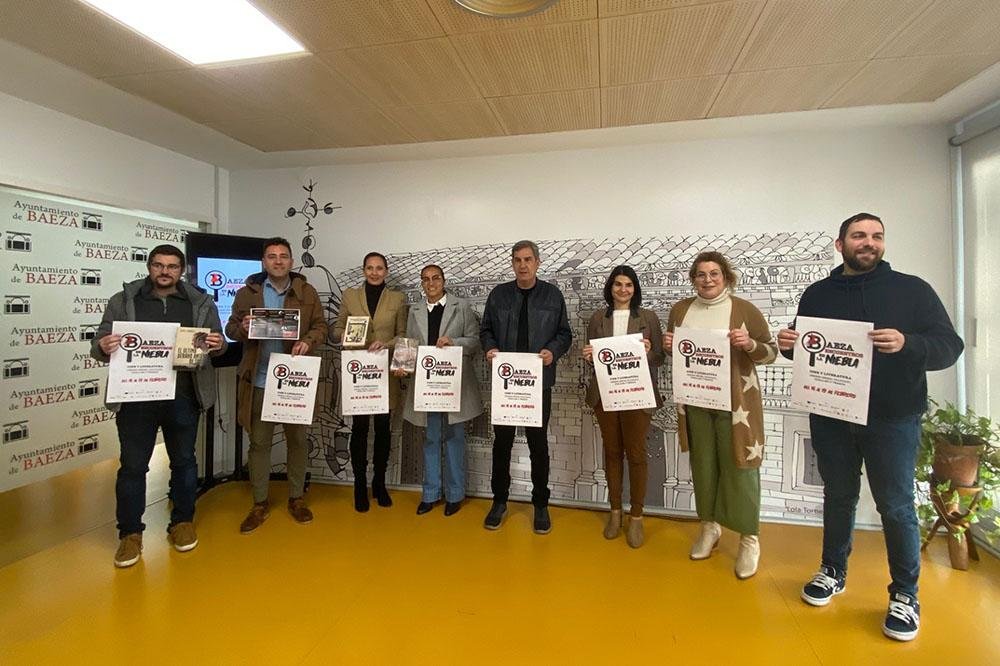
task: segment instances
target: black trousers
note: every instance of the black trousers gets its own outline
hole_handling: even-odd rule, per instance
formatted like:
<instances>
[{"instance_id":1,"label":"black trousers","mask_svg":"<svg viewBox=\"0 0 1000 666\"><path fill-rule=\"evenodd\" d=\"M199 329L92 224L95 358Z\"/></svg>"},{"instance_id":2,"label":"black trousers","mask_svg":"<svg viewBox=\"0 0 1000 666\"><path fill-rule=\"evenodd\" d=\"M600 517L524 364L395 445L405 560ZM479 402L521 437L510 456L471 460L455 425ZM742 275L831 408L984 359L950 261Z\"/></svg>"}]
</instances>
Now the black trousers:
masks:
<instances>
[{"instance_id":1,"label":"black trousers","mask_svg":"<svg viewBox=\"0 0 1000 666\"><path fill-rule=\"evenodd\" d=\"M375 415L356 415L352 417L352 431L349 445L352 468L356 483L367 484L367 445L370 419L374 421L375 434L374 439L373 472L372 487L384 487L385 478L390 450L390 414L377 414Z\"/></svg>"},{"instance_id":2,"label":"black trousers","mask_svg":"<svg viewBox=\"0 0 1000 666\"><path fill-rule=\"evenodd\" d=\"M548 484L550 465L547 436L547 427L551 410L551 388L543 389L542 418L542 427L524 427L530 456L532 488L532 504L537 507L547 507L550 494ZM494 436L491 486L495 502L504 502L508 500L511 480L510 471L511 455L515 434L516 426L494 425Z\"/></svg>"}]
</instances>

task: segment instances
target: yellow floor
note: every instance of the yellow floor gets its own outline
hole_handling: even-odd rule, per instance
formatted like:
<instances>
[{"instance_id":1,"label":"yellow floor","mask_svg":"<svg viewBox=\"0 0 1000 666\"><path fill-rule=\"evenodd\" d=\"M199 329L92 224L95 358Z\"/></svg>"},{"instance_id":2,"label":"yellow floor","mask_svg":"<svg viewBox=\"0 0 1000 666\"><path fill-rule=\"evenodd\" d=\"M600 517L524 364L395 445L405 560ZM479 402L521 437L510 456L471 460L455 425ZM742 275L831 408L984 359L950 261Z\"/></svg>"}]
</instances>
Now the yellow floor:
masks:
<instances>
[{"instance_id":1,"label":"yellow floor","mask_svg":"<svg viewBox=\"0 0 1000 666\"><path fill-rule=\"evenodd\" d=\"M148 508L145 555L138 565L122 571L111 566L116 534L111 522L0 568L0 664L109 663L142 662L154 664L509 663L877 664L999 663L1000 637L995 630L1000 609L1000 563L988 555L968 573L949 569L944 541L932 543L921 581L924 625L917 640L906 645L889 641L879 631L886 604L884 552L880 533L858 532L848 589L827 608L809 608L798 599L800 585L816 568L820 542L819 528L763 525L761 573L745 582L731 574L737 537L725 534L719 551L708 561L691 562L686 554L697 524L647 517L647 544L637 551L601 537L603 514L594 511L553 508L554 532L540 537L530 531L531 506L514 503L500 532L481 528L488 501L470 500L457 515L446 519L440 510L416 517L417 494L394 491L395 507L358 514L352 510L350 488L313 485L308 497L317 519L308 526L295 525L281 505L254 535L240 535L237 527L251 501L246 484L226 484L199 500L197 525L201 543L192 553L175 553L165 541L166 505L162 501ZM284 487L274 483L273 496L284 502Z\"/></svg>"}]
</instances>

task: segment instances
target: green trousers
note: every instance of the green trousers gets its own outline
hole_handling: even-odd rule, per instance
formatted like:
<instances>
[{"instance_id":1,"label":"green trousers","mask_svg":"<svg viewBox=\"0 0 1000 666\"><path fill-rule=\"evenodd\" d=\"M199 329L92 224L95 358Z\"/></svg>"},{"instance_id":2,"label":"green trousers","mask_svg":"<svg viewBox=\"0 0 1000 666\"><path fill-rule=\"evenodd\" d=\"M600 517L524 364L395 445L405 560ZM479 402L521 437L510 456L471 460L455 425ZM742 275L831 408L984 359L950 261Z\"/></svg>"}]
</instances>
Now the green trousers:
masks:
<instances>
[{"instance_id":1,"label":"green trousers","mask_svg":"<svg viewBox=\"0 0 1000 666\"><path fill-rule=\"evenodd\" d=\"M727 528L744 535L757 535L759 531L759 521L761 494L759 468L741 469L735 465L732 447L732 412L685 406L688 427L690 459L695 496L697 514L700 520L716 522Z\"/></svg>"}]
</instances>

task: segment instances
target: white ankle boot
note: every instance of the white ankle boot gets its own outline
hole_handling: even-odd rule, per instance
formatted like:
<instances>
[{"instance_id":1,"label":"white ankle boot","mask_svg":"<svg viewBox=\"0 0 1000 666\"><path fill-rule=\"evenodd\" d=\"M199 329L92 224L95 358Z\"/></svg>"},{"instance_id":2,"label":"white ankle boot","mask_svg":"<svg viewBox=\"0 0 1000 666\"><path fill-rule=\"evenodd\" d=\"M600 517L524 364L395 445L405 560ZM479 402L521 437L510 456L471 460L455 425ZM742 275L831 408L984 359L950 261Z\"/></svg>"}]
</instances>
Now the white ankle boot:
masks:
<instances>
[{"instance_id":1,"label":"white ankle boot","mask_svg":"<svg viewBox=\"0 0 1000 666\"><path fill-rule=\"evenodd\" d=\"M717 546L721 533L721 526L717 523L713 521L701 521L701 531L699 536L693 545L690 552L690 558L693 560L700 560L708 558L711 554L712 550Z\"/></svg>"},{"instance_id":2,"label":"white ankle boot","mask_svg":"<svg viewBox=\"0 0 1000 666\"><path fill-rule=\"evenodd\" d=\"M754 575L757 571L760 552L759 540L756 535L741 535L734 571L737 578L741 579L746 579Z\"/></svg>"},{"instance_id":3,"label":"white ankle boot","mask_svg":"<svg viewBox=\"0 0 1000 666\"><path fill-rule=\"evenodd\" d=\"M622 522L622 510L611 510L609 514L608 519L603 534L606 539L615 539L620 534Z\"/></svg>"}]
</instances>

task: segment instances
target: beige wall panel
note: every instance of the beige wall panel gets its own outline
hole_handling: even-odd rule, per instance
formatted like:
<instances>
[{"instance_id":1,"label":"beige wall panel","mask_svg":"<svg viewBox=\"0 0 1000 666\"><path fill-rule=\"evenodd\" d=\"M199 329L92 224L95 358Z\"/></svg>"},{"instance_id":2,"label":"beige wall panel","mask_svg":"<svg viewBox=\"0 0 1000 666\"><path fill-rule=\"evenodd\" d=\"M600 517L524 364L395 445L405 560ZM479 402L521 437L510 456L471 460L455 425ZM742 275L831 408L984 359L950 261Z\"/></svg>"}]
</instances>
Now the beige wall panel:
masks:
<instances>
[{"instance_id":1,"label":"beige wall panel","mask_svg":"<svg viewBox=\"0 0 1000 666\"><path fill-rule=\"evenodd\" d=\"M406 106L476 98L480 97L478 89L467 73L456 52L446 38L440 38L318 54L347 80L378 104L389 106Z\"/></svg>"},{"instance_id":2,"label":"beige wall panel","mask_svg":"<svg viewBox=\"0 0 1000 666\"><path fill-rule=\"evenodd\" d=\"M191 64L77 0L49 0L29 2L22 0L0 0L0 38L16 43L87 74L101 77L189 68Z\"/></svg>"},{"instance_id":3,"label":"beige wall panel","mask_svg":"<svg viewBox=\"0 0 1000 666\"><path fill-rule=\"evenodd\" d=\"M505 135L504 130L485 101L475 100L387 109L386 113L419 141L437 141L474 138Z\"/></svg>"},{"instance_id":4,"label":"beige wall panel","mask_svg":"<svg viewBox=\"0 0 1000 666\"><path fill-rule=\"evenodd\" d=\"M597 0L559 0L543 11L522 18L494 18L481 15L457 6L450 0L426 0L447 34L496 31L534 26L545 24L592 19L597 18Z\"/></svg>"},{"instance_id":5,"label":"beige wall panel","mask_svg":"<svg viewBox=\"0 0 1000 666\"><path fill-rule=\"evenodd\" d=\"M730 74L709 113L709 117L719 117L762 114L815 109L819 107L865 66L865 62L855 62Z\"/></svg>"},{"instance_id":6,"label":"beige wall panel","mask_svg":"<svg viewBox=\"0 0 1000 666\"><path fill-rule=\"evenodd\" d=\"M424 0L251 0L265 13L307 44L315 52L441 36L443 32Z\"/></svg>"},{"instance_id":7,"label":"beige wall panel","mask_svg":"<svg viewBox=\"0 0 1000 666\"><path fill-rule=\"evenodd\" d=\"M884 48L878 52L877 57L894 57L945 54L1000 52L1000 0L937 0L929 10L923 13Z\"/></svg>"},{"instance_id":8,"label":"beige wall panel","mask_svg":"<svg viewBox=\"0 0 1000 666\"><path fill-rule=\"evenodd\" d=\"M338 146L354 146L387 145L412 142L412 136L372 104L364 108L345 107L332 103L321 107L289 109L286 114L291 120L332 141Z\"/></svg>"},{"instance_id":9,"label":"beige wall panel","mask_svg":"<svg viewBox=\"0 0 1000 666\"><path fill-rule=\"evenodd\" d=\"M725 73L729 71L764 4L763 0L720 3L601 19L601 85L613 85Z\"/></svg>"},{"instance_id":10,"label":"beige wall panel","mask_svg":"<svg viewBox=\"0 0 1000 666\"><path fill-rule=\"evenodd\" d=\"M655 11L702 4L710 4L719 2L721 0L598 0L598 14L601 18L648 11Z\"/></svg>"},{"instance_id":11,"label":"beige wall panel","mask_svg":"<svg viewBox=\"0 0 1000 666\"><path fill-rule=\"evenodd\" d=\"M704 118L725 79L724 75L708 77L674 80L606 88L602 89L602 123L604 127L634 125Z\"/></svg>"},{"instance_id":12,"label":"beige wall panel","mask_svg":"<svg viewBox=\"0 0 1000 666\"><path fill-rule=\"evenodd\" d=\"M750 71L869 59L883 43L928 5L929 0L770 0L733 70Z\"/></svg>"},{"instance_id":13,"label":"beige wall panel","mask_svg":"<svg viewBox=\"0 0 1000 666\"><path fill-rule=\"evenodd\" d=\"M286 111L302 108L323 108L334 105L365 109L371 107L371 102L314 55L249 64L208 68L204 70L206 74L228 86L238 94L257 100L259 104L277 115L286 115Z\"/></svg>"},{"instance_id":14,"label":"beige wall panel","mask_svg":"<svg viewBox=\"0 0 1000 666\"><path fill-rule=\"evenodd\" d=\"M137 95L187 117L196 122L222 121L234 118L258 118L266 115L263 108L195 69L105 78L105 82L127 92Z\"/></svg>"},{"instance_id":15,"label":"beige wall panel","mask_svg":"<svg viewBox=\"0 0 1000 666\"><path fill-rule=\"evenodd\" d=\"M493 97L526 93L596 87L599 81L597 20L489 33L476 33L454 36L451 40L483 94L488 97Z\"/></svg>"},{"instance_id":16,"label":"beige wall panel","mask_svg":"<svg viewBox=\"0 0 1000 666\"><path fill-rule=\"evenodd\" d=\"M241 142L265 152L292 150L300 150L336 147L308 129L297 124L286 118L271 117L260 119L232 119L224 122L204 123L208 126Z\"/></svg>"},{"instance_id":17,"label":"beige wall panel","mask_svg":"<svg viewBox=\"0 0 1000 666\"><path fill-rule=\"evenodd\" d=\"M823 106L827 108L932 101L991 65L1000 59L1000 54L988 55L926 56L911 58L877 60L869 62L856 77Z\"/></svg>"},{"instance_id":18,"label":"beige wall panel","mask_svg":"<svg viewBox=\"0 0 1000 666\"><path fill-rule=\"evenodd\" d=\"M564 131L597 128L601 126L600 111L600 90L595 88L590 89L494 98L487 100L510 135Z\"/></svg>"}]
</instances>

